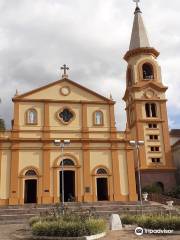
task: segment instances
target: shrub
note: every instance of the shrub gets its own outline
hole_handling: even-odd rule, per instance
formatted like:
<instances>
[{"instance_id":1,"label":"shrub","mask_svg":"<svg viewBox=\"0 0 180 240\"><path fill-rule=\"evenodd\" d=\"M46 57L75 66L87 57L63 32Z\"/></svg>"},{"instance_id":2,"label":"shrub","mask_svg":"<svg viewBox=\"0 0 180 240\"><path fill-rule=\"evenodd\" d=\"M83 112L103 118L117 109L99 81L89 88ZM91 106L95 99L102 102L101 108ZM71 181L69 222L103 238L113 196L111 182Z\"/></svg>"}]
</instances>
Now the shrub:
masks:
<instances>
[{"instance_id":1,"label":"shrub","mask_svg":"<svg viewBox=\"0 0 180 240\"><path fill-rule=\"evenodd\" d=\"M151 229L165 229L176 230L180 230L180 217L178 216L163 216L153 215L155 216L150 215L144 216L146 215L142 215L138 216L126 216L122 217L122 223L125 224L135 224L139 226L139 227Z\"/></svg>"},{"instance_id":2,"label":"shrub","mask_svg":"<svg viewBox=\"0 0 180 240\"><path fill-rule=\"evenodd\" d=\"M5 131L6 129L4 119L0 118L0 131Z\"/></svg>"},{"instance_id":3,"label":"shrub","mask_svg":"<svg viewBox=\"0 0 180 240\"><path fill-rule=\"evenodd\" d=\"M173 190L167 193L165 193L165 195L179 199L180 199L180 186L177 186L173 189L171 189Z\"/></svg>"},{"instance_id":4,"label":"shrub","mask_svg":"<svg viewBox=\"0 0 180 240\"><path fill-rule=\"evenodd\" d=\"M162 193L162 191L161 187L158 186L154 184L150 185L148 185L144 187L143 186L142 192L153 193Z\"/></svg>"},{"instance_id":5,"label":"shrub","mask_svg":"<svg viewBox=\"0 0 180 240\"><path fill-rule=\"evenodd\" d=\"M73 214L71 215L66 215L58 217L51 216L49 217L34 218L30 220L30 225L32 229L33 234L37 236L50 236L77 237L96 234L103 232L106 230L106 224L104 220L100 219L89 218L85 219L80 216Z\"/></svg>"},{"instance_id":6,"label":"shrub","mask_svg":"<svg viewBox=\"0 0 180 240\"><path fill-rule=\"evenodd\" d=\"M36 216L34 217L32 217L29 221L29 225L32 226L39 221L40 221L40 217Z\"/></svg>"}]
</instances>

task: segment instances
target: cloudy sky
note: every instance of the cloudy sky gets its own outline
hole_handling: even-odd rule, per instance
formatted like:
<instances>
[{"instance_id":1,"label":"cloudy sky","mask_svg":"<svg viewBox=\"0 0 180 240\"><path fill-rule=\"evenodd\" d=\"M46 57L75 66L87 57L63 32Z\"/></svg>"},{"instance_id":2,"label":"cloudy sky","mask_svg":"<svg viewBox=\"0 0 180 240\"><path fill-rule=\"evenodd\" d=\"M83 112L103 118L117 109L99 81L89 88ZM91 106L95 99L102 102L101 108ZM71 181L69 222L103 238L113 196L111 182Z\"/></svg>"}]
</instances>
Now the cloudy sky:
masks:
<instances>
[{"instance_id":1,"label":"cloudy sky","mask_svg":"<svg viewBox=\"0 0 180 240\"><path fill-rule=\"evenodd\" d=\"M14 95L17 88L20 93L28 91L59 79L60 75L59 67L65 63L70 67L69 78L105 96L109 96L110 91L117 102L116 107L116 119L118 129L124 129L126 118L122 99L125 89L125 80L126 62L122 59L127 50L128 50L133 20L133 14L135 6L132 0L38 0L34 1L24 0L0 0L0 96L1 100L0 111L0 116L6 119L6 124L9 128L12 115L12 106L11 99ZM180 128L180 79L179 75L180 53L180 0L171 1L157 0L142 0L140 4L151 45L161 52L159 59L162 68L163 80L164 84L170 86L167 93L168 101L169 124L171 128Z\"/></svg>"}]
</instances>

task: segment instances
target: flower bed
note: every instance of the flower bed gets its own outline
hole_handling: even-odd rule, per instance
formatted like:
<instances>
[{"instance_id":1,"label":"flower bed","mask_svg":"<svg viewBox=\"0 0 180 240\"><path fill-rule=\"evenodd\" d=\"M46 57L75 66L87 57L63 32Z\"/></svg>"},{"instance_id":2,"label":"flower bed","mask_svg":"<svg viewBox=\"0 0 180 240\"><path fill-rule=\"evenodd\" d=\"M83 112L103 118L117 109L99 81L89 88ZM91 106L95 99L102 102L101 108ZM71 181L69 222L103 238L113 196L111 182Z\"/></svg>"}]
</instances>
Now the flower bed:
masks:
<instances>
[{"instance_id":1,"label":"flower bed","mask_svg":"<svg viewBox=\"0 0 180 240\"><path fill-rule=\"evenodd\" d=\"M72 215L66 215L55 217L56 216L37 217L33 218L30 220L30 224L32 231L33 235L38 236L49 236L68 237L75 237L88 236L98 234L106 231L106 224L104 220L100 219L96 219L91 217L88 218L81 216L70 214Z\"/></svg>"},{"instance_id":2,"label":"flower bed","mask_svg":"<svg viewBox=\"0 0 180 240\"><path fill-rule=\"evenodd\" d=\"M180 216L168 216L170 215L164 216L154 215L150 216L146 215L138 216L140 215L132 216L128 215L122 217L122 223L125 224L130 225L135 224L139 226L139 227L151 229L169 229L173 230L178 231L180 230Z\"/></svg>"}]
</instances>

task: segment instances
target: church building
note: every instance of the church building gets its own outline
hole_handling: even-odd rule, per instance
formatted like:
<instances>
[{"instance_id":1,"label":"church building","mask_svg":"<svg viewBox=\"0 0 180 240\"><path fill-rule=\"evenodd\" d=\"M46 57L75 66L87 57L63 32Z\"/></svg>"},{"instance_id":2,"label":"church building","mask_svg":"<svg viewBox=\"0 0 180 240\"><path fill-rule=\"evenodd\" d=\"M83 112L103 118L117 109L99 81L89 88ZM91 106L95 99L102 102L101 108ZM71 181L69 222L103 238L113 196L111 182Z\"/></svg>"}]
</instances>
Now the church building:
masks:
<instances>
[{"instance_id":1,"label":"church building","mask_svg":"<svg viewBox=\"0 0 180 240\"><path fill-rule=\"evenodd\" d=\"M161 187L163 191L167 191L175 185L175 168L173 164L170 145L165 91L166 93L167 87L163 85L161 77L161 70L157 60L159 52L150 45L142 18L141 10L137 4L134 15L134 20L129 50L125 54L124 58L127 63L126 87L123 99L126 104L127 123L125 131L121 132L116 129L114 109L115 103L111 98L107 98L73 81L68 78L66 65L63 66L64 73L61 79L44 86L21 95L16 94L12 100L14 105L13 123L10 131L0 132L0 205L14 205L30 203L47 204L60 202L62 192L62 169L64 177L64 201L90 202L99 201L136 201L138 197L138 159L139 161L142 186L156 184ZM139 154L137 160L135 148L129 144L130 140L143 141L144 145L138 146ZM70 140L70 144L66 145L62 148L54 144L54 139L65 140Z\"/></svg>"}]
</instances>

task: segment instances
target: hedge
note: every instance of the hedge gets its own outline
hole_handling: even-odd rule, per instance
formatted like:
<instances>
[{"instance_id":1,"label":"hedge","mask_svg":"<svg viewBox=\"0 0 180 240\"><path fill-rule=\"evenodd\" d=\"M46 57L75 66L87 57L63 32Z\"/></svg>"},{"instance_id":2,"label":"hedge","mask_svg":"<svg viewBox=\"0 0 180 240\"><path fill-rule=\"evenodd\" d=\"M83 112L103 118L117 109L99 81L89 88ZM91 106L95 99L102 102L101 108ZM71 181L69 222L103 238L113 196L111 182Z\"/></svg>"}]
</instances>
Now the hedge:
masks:
<instances>
[{"instance_id":1,"label":"hedge","mask_svg":"<svg viewBox=\"0 0 180 240\"><path fill-rule=\"evenodd\" d=\"M37 217L33 218L30 220L30 224L32 231L33 235L38 236L50 236L69 237L75 237L88 236L100 233L106 231L106 224L104 220L100 219L89 218L87 219L83 219L79 216L77 216L71 215L73 216L68 216L54 217L50 216L46 217Z\"/></svg>"},{"instance_id":2,"label":"hedge","mask_svg":"<svg viewBox=\"0 0 180 240\"><path fill-rule=\"evenodd\" d=\"M180 229L180 216L149 216L145 215L139 216L139 215L137 216L123 216L122 219L122 223L131 225L134 224L138 225L140 227L150 229L161 229L174 230L179 231Z\"/></svg>"}]
</instances>

